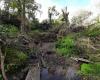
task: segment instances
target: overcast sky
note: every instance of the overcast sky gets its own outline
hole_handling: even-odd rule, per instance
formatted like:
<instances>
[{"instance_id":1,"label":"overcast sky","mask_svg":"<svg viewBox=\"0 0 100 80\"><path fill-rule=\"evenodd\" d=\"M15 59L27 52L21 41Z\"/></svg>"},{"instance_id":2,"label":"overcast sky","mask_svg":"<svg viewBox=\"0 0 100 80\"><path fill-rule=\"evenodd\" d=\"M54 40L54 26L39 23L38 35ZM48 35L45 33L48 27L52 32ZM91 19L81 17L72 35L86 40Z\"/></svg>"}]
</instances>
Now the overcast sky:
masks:
<instances>
[{"instance_id":1,"label":"overcast sky","mask_svg":"<svg viewBox=\"0 0 100 80\"><path fill-rule=\"evenodd\" d=\"M42 12L43 12L41 16L38 15L38 16L40 19L41 20L45 19L48 17L47 13L48 11L48 7L53 6L55 5L58 11L61 11L61 9L67 6L68 8L69 13L70 13L69 17L71 18L72 16L77 14L77 10L78 11L81 9L90 11L94 12L95 15L100 12L100 7L98 10L95 6L100 2L100 0L35 0L42 5L42 9L41 7Z\"/></svg>"}]
</instances>

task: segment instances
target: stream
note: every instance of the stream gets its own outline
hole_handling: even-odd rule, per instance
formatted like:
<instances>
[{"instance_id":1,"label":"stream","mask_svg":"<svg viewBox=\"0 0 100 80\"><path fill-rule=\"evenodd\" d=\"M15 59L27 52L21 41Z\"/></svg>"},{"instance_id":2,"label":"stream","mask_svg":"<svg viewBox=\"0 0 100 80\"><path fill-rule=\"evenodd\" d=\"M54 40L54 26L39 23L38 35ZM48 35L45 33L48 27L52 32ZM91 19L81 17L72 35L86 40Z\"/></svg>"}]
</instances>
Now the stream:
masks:
<instances>
[{"instance_id":1,"label":"stream","mask_svg":"<svg viewBox=\"0 0 100 80\"><path fill-rule=\"evenodd\" d=\"M68 70L67 70L65 75L62 75L62 73L55 73L57 72L50 73L48 69L46 68L42 68L41 73L41 80L81 80L81 77L76 74L77 72L77 70L75 68L71 67L69 67ZM58 70L59 70L59 69L58 68Z\"/></svg>"}]
</instances>

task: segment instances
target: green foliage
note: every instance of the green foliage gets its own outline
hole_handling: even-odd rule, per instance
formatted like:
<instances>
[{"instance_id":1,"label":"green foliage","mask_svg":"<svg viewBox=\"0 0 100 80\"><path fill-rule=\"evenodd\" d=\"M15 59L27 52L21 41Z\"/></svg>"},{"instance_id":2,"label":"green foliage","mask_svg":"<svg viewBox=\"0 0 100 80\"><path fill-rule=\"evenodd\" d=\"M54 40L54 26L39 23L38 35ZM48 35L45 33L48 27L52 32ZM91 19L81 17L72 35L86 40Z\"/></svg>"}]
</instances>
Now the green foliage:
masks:
<instances>
[{"instance_id":1,"label":"green foliage","mask_svg":"<svg viewBox=\"0 0 100 80\"><path fill-rule=\"evenodd\" d=\"M13 74L20 72L21 72L21 70L25 68L26 64L19 64L21 65L17 64L4 64L6 65L5 70L7 73L8 74L12 75ZM0 78L0 80L1 80L1 79Z\"/></svg>"},{"instance_id":2,"label":"green foliage","mask_svg":"<svg viewBox=\"0 0 100 80\"><path fill-rule=\"evenodd\" d=\"M27 61L25 60L29 57L24 53L22 52L18 52L18 54L16 55L20 63L20 60L22 62Z\"/></svg>"},{"instance_id":3,"label":"green foliage","mask_svg":"<svg viewBox=\"0 0 100 80\"><path fill-rule=\"evenodd\" d=\"M7 63L20 64L24 63L28 57L27 54L26 54L21 51L14 48L9 47L9 48L6 49L6 61Z\"/></svg>"},{"instance_id":4,"label":"green foliage","mask_svg":"<svg viewBox=\"0 0 100 80\"><path fill-rule=\"evenodd\" d=\"M54 27L57 27L62 24L62 21L58 19L54 19L56 20L52 20L54 21L52 22Z\"/></svg>"},{"instance_id":5,"label":"green foliage","mask_svg":"<svg viewBox=\"0 0 100 80\"><path fill-rule=\"evenodd\" d=\"M86 36L92 37L96 37L96 36L100 35L100 26L99 28L100 25L95 25L97 26L93 25L95 26L91 26L84 32Z\"/></svg>"},{"instance_id":6,"label":"green foliage","mask_svg":"<svg viewBox=\"0 0 100 80\"><path fill-rule=\"evenodd\" d=\"M35 39L39 38L42 32L39 30L34 30L29 33L30 36L35 38Z\"/></svg>"},{"instance_id":7,"label":"green foliage","mask_svg":"<svg viewBox=\"0 0 100 80\"><path fill-rule=\"evenodd\" d=\"M17 27L16 27L12 25L0 25L0 34L5 35L10 37L14 37L18 34L18 30Z\"/></svg>"},{"instance_id":8,"label":"green foliage","mask_svg":"<svg viewBox=\"0 0 100 80\"><path fill-rule=\"evenodd\" d=\"M12 1L9 3L9 7L13 8L14 9L19 6L17 4L17 3Z\"/></svg>"},{"instance_id":9,"label":"green foliage","mask_svg":"<svg viewBox=\"0 0 100 80\"><path fill-rule=\"evenodd\" d=\"M81 73L85 75L97 75L95 76L99 75L100 77L100 64L82 64L81 67Z\"/></svg>"},{"instance_id":10,"label":"green foliage","mask_svg":"<svg viewBox=\"0 0 100 80\"><path fill-rule=\"evenodd\" d=\"M34 19L31 23L31 28L32 30L40 28L39 27L39 23L38 19Z\"/></svg>"},{"instance_id":11,"label":"green foliage","mask_svg":"<svg viewBox=\"0 0 100 80\"><path fill-rule=\"evenodd\" d=\"M2 74L0 74L0 80L3 80Z\"/></svg>"},{"instance_id":12,"label":"green foliage","mask_svg":"<svg viewBox=\"0 0 100 80\"><path fill-rule=\"evenodd\" d=\"M68 36L69 37L65 37L63 38L58 40L56 45L56 49L58 53L62 55L69 56L73 53L74 49L74 39L72 37Z\"/></svg>"}]
</instances>

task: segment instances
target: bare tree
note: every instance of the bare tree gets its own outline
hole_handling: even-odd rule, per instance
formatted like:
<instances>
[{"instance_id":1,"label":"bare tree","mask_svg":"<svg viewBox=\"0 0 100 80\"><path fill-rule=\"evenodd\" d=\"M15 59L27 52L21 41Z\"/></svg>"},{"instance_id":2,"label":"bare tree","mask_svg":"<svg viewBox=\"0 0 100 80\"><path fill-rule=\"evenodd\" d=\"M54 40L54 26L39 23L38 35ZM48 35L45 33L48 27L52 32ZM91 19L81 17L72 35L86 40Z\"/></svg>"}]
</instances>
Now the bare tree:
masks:
<instances>
[{"instance_id":1,"label":"bare tree","mask_svg":"<svg viewBox=\"0 0 100 80\"><path fill-rule=\"evenodd\" d=\"M62 9L63 18L67 25L69 25L69 21L68 17L69 13L67 10L67 7L64 8L66 9Z\"/></svg>"},{"instance_id":2,"label":"bare tree","mask_svg":"<svg viewBox=\"0 0 100 80\"><path fill-rule=\"evenodd\" d=\"M48 11L49 22L52 26L52 20L53 16L55 16L59 15L58 11L57 11L55 6L51 7L50 8L49 6Z\"/></svg>"},{"instance_id":3,"label":"bare tree","mask_svg":"<svg viewBox=\"0 0 100 80\"><path fill-rule=\"evenodd\" d=\"M79 11L79 15L78 13L77 15L72 17L71 22L73 24L80 26L82 26L86 19L88 19L92 14L92 12L83 10Z\"/></svg>"}]
</instances>

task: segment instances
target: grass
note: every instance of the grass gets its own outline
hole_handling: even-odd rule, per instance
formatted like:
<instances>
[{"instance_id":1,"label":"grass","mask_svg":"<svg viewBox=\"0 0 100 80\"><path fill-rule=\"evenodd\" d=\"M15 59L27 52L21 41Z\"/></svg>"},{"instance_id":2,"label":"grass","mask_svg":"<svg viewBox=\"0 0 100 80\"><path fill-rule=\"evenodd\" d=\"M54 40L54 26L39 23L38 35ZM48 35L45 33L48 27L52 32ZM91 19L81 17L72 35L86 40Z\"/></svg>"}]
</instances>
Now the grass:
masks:
<instances>
[{"instance_id":1,"label":"grass","mask_svg":"<svg viewBox=\"0 0 100 80\"><path fill-rule=\"evenodd\" d=\"M82 64L81 67L81 73L85 75L91 75L96 76L100 76L100 64Z\"/></svg>"},{"instance_id":2,"label":"grass","mask_svg":"<svg viewBox=\"0 0 100 80\"><path fill-rule=\"evenodd\" d=\"M68 37L65 37L61 39L58 40L56 44L56 47L57 53L61 54L59 55L70 56L71 55L74 49L74 39L70 36L66 36Z\"/></svg>"}]
</instances>

